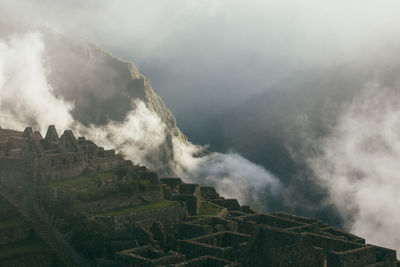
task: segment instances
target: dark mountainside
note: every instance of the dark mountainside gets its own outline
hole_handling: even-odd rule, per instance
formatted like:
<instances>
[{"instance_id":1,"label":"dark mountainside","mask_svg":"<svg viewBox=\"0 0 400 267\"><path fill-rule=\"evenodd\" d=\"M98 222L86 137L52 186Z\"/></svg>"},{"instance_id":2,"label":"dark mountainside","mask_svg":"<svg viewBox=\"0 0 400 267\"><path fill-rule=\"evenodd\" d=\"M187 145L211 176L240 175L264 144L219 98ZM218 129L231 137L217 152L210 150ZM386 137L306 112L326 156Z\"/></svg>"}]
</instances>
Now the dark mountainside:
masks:
<instances>
[{"instance_id":1,"label":"dark mountainside","mask_svg":"<svg viewBox=\"0 0 400 267\"><path fill-rule=\"evenodd\" d=\"M120 122L124 120L128 111L132 110L132 99L142 100L150 110L155 112L168 128L165 134L166 141L159 149L158 162L165 165L158 167L160 174L171 175L172 171L167 164L173 159L171 136L177 136L182 142L186 142L186 138L177 126L176 121L170 110L165 105L163 101L152 89L149 79L142 75L134 64L114 57L109 53L94 44L84 40L74 40L48 30L44 36L44 40L46 48L46 63L51 71L48 76L49 81L58 96L74 103L74 109L72 113L74 119L88 126L89 124L103 125L111 120Z\"/></svg>"},{"instance_id":2,"label":"dark mountainside","mask_svg":"<svg viewBox=\"0 0 400 267\"><path fill-rule=\"evenodd\" d=\"M271 147L269 161L277 165L272 169L284 183L285 190L277 198L265 197L270 209L267 213L261 213L233 198L223 197L211 184L187 183L173 174L175 148L185 143L184 150L193 148L178 127L175 118L159 96L153 90L148 79L142 75L133 64L116 58L88 41L73 41L58 34L46 31L43 35L45 45L48 80L58 97L74 103L72 130L65 129L60 134L54 125L50 125L46 133L35 130L35 118L31 118L33 126L22 129L0 129L0 266L97 266L102 267L147 266L191 267L204 266L330 266L351 266L355 267L374 266L397 266L396 251L366 243L365 239L343 231L317 219L297 215L308 212L314 217L326 217L336 225L341 223L331 208L313 210L307 207L296 209L286 203L280 204L282 200L299 202L299 206L304 205L314 207L305 195L312 193L314 201L321 200L323 193L316 195L302 179L301 171L308 171L300 164L290 159L289 153L277 145ZM220 125L237 132L236 139L226 138L211 131L205 131L217 138L218 148L238 146L244 148L248 145L247 155L270 167L259 159L263 157L247 139L260 138L265 134L269 137L264 145L291 140L281 133L299 128L286 128L286 124L292 125L294 110L287 109L287 113L271 112L280 107L292 107L297 103L290 100L288 92L275 92L274 98L268 99L267 111L239 109L232 119L225 115L225 122L213 125L213 131L221 131ZM159 117L166 128L161 127L163 137L155 155L148 155L151 166L144 166L134 162L118 151L118 147L104 147L81 135L102 129L97 127L123 121L125 125L133 104L140 106L134 99L140 99L151 112L150 120ZM323 116L314 118L310 114L311 128L317 137L323 132L317 126ZM300 110L309 111L320 107L306 103ZM262 97L250 103L255 108L263 105ZM184 160L193 161L195 157L177 154ZM265 124L257 124L257 120L268 118ZM245 129L252 129L253 136L247 136ZM295 210L298 214L288 214L284 210ZM196 150L198 154L207 152Z\"/></svg>"},{"instance_id":3,"label":"dark mountainside","mask_svg":"<svg viewBox=\"0 0 400 267\"><path fill-rule=\"evenodd\" d=\"M331 267L398 266L395 250L380 247L366 243L365 239L342 231L316 219L303 217L281 212L259 213L245 205L241 206L236 199L225 199L212 187L185 183L179 178L161 178L144 166L135 165L113 150L106 150L84 137L76 138L71 130L66 130L60 137L55 126L49 126L45 136L29 127L21 131L0 128L0 266L89 266L108 267L139 266L157 267L161 266L178 267L221 266L228 267L257 266L327 266Z\"/></svg>"},{"instance_id":4,"label":"dark mountainside","mask_svg":"<svg viewBox=\"0 0 400 267\"><path fill-rule=\"evenodd\" d=\"M303 161L307 155L302 153L308 143L303 137L319 138L332 126L341 107L355 88L359 88L362 80L355 81L346 70L338 71L334 77L324 75L324 70L320 70L312 77L307 76L293 80L285 81L285 89L269 90L250 99L235 108L224 113L207 124L194 129L185 129L194 142L202 144L210 144L212 150L223 151L234 149L253 162L264 166L280 179L286 187L280 196L265 195L263 201L272 210L292 212L300 215L311 216L324 220L336 226L341 226L341 220L333 207L316 205L324 200L326 193L313 182L312 175ZM47 57L46 63L51 71L48 78L56 94L69 101L74 102L75 107L72 114L76 120L86 125L105 125L109 120L122 121L132 106L132 99L137 98L144 101L150 110L155 111L168 128L165 134L166 142L159 148L159 154L151 157L153 161L157 161L158 171L161 175L174 175L169 163L173 160L171 136L178 136L182 142L186 142L186 138L177 125L175 118L159 96L153 90L148 79L142 75L132 63L115 58L106 51L87 41L81 40L74 40L48 30L44 36Z\"/></svg>"},{"instance_id":5,"label":"dark mountainside","mask_svg":"<svg viewBox=\"0 0 400 267\"><path fill-rule=\"evenodd\" d=\"M306 216L315 216L337 226L341 225L341 220L334 207L320 205L326 197L326 193L313 179L313 175L306 162L309 157L317 153L315 145L316 141L328 134L345 106L349 104L352 98L363 86L364 78L368 74L363 70L357 70L358 75L345 68L335 68L334 75L332 70L318 70L312 75L304 75L300 78L283 81L272 88L249 99L217 116L194 131L188 131L188 137L197 142L210 144L212 149L220 151L235 150L250 160L265 167L278 177L286 189L278 199L264 199L269 203L273 203L272 209L283 210Z\"/></svg>"}]
</instances>

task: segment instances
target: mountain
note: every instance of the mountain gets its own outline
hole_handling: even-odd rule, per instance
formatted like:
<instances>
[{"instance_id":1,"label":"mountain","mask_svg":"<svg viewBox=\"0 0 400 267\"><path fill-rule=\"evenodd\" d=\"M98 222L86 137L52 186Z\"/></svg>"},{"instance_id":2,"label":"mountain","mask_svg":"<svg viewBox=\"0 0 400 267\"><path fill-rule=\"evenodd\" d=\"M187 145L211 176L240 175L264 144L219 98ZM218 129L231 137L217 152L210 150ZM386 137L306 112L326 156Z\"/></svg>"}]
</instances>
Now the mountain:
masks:
<instances>
[{"instance_id":1,"label":"mountain","mask_svg":"<svg viewBox=\"0 0 400 267\"><path fill-rule=\"evenodd\" d=\"M87 126L92 125L103 126L111 121L120 122L125 120L128 112L135 108L135 100L143 101L148 109L156 113L166 127L165 133L165 141L159 149L158 162L165 163L158 171L165 174L171 174L171 170L167 163L173 159L172 146L172 137L177 136L181 142L186 143L187 139L178 127L175 119L172 113L153 89L149 79L140 73L137 67L132 63L117 58L98 46L86 40L72 39L51 30L44 30L42 36L45 46L46 56L45 60L46 68L50 70L46 77L53 89L56 96L74 104L72 115L75 120Z\"/></svg>"},{"instance_id":2,"label":"mountain","mask_svg":"<svg viewBox=\"0 0 400 267\"><path fill-rule=\"evenodd\" d=\"M196 131L191 133L191 138L197 142L210 144L211 148L220 151L234 150L250 160L265 167L278 177L284 185L285 193L277 199L264 199L276 209L284 210L307 216L314 215L338 226L341 220L333 207L322 207L321 203L326 197L326 193L313 179L313 175L306 162L308 158L316 153L316 145L321 138L327 135L335 124L342 111L350 102L352 98L363 86L364 78L368 74L363 70L351 70L344 68L322 69L295 79L289 79L282 81L274 87L243 101L242 103L226 111L210 120L200 127L205 131Z\"/></svg>"}]
</instances>

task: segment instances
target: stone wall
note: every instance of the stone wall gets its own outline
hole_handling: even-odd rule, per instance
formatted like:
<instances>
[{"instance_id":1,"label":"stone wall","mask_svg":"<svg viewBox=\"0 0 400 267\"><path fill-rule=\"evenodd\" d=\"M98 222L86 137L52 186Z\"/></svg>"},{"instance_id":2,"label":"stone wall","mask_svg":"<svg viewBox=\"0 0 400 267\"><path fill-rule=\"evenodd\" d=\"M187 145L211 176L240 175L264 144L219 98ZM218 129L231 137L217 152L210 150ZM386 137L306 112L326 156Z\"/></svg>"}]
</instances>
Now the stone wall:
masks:
<instances>
[{"instance_id":1,"label":"stone wall","mask_svg":"<svg viewBox=\"0 0 400 267\"><path fill-rule=\"evenodd\" d=\"M121 155L113 155L109 157L103 157L95 159L95 165L96 170L101 171L105 171L114 170L120 166L124 161Z\"/></svg>"},{"instance_id":2,"label":"stone wall","mask_svg":"<svg viewBox=\"0 0 400 267\"><path fill-rule=\"evenodd\" d=\"M151 202L158 202L164 200L163 195L162 188L156 190L144 192L142 194L141 192L133 194L132 196L107 199L85 203L81 203L80 207L84 212L91 213L97 213L105 211L110 210L132 206L140 205L141 204Z\"/></svg>"},{"instance_id":3,"label":"stone wall","mask_svg":"<svg viewBox=\"0 0 400 267\"><path fill-rule=\"evenodd\" d=\"M174 195L172 196L172 200L184 202L186 203L186 205L189 215L191 215L193 216L198 214L199 205L200 201L199 200L195 195L191 194L181 194L177 195Z\"/></svg>"},{"instance_id":4,"label":"stone wall","mask_svg":"<svg viewBox=\"0 0 400 267\"><path fill-rule=\"evenodd\" d=\"M130 225L137 224L141 222L147 222L151 225L153 221L158 221L164 225L172 225L181 222L187 215L187 211L185 206L180 203L173 204L175 205L162 208L151 209L134 213L127 215L117 216L113 217L107 216L97 216L96 218L99 220L104 220L101 218L106 217L113 221L114 229L124 229Z\"/></svg>"},{"instance_id":5,"label":"stone wall","mask_svg":"<svg viewBox=\"0 0 400 267\"><path fill-rule=\"evenodd\" d=\"M224 207L228 209L228 211L240 211L242 210L241 207L238 202L237 199L212 199L214 200L210 200L210 202L214 203L222 207Z\"/></svg>"},{"instance_id":6,"label":"stone wall","mask_svg":"<svg viewBox=\"0 0 400 267\"><path fill-rule=\"evenodd\" d=\"M29 160L25 159L17 158L0 158L0 184L8 187L15 188L20 188L28 179L28 178L32 176L33 172L33 167Z\"/></svg>"},{"instance_id":7,"label":"stone wall","mask_svg":"<svg viewBox=\"0 0 400 267\"><path fill-rule=\"evenodd\" d=\"M182 182L181 178L162 178L161 177L160 182L164 184L170 188L172 190L176 188L180 185L183 184L183 180Z\"/></svg>"},{"instance_id":8,"label":"stone wall","mask_svg":"<svg viewBox=\"0 0 400 267\"><path fill-rule=\"evenodd\" d=\"M6 244L15 242L28 238L32 232L32 227L31 227L27 224L21 224L23 225L19 225L16 227L10 227L1 231L0 232L0 245L4 245Z\"/></svg>"},{"instance_id":9,"label":"stone wall","mask_svg":"<svg viewBox=\"0 0 400 267\"><path fill-rule=\"evenodd\" d=\"M227 231L223 231L187 240L182 240L178 249L190 258L206 255L210 255L227 259L235 261L239 260L241 252L243 252L243 248L247 245L247 242L251 236L244 234Z\"/></svg>"},{"instance_id":10,"label":"stone wall","mask_svg":"<svg viewBox=\"0 0 400 267\"><path fill-rule=\"evenodd\" d=\"M250 215L245 217L245 220L249 221L253 221L257 223L258 224L262 224L275 227L284 229L285 228L289 228L304 225L303 223L297 222L295 221L282 219L278 217L272 215L266 214L257 214L255 215Z\"/></svg>"},{"instance_id":11,"label":"stone wall","mask_svg":"<svg viewBox=\"0 0 400 267\"><path fill-rule=\"evenodd\" d=\"M214 187L202 186L201 185L200 190L201 198L203 201L219 199L219 195L216 191Z\"/></svg>"},{"instance_id":12,"label":"stone wall","mask_svg":"<svg viewBox=\"0 0 400 267\"><path fill-rule=\"evenodd\" d=\"M178 262L181 262L185 260L185 255L179 253L175 251L169 251L168 253L164 253L164 251L155 249L150 246L144 246L140 247L123 251L117 253L116 258L118 263L122 266L147 266L151 267L156 266L170 266L170 264L174 264Z\"/></svg>"},{"instance_id":13,"label":"stone wall","mask_svg":"<svg viewBox=\"0 0 400 267\"><path fill-rule=\"evenodd\" d=\"M324 266L324 258L323 251L320 249L314 248L310 242L306 242L303 239L301 234L271 228L267 226L260 226L257 230L250 241L246 252L247 254L245 266L297 266L301 267L312 266Z\"/></svg>"},{"instance_id":14,"label":"stone wall","mask_svg":"<svg viewBox=\"0 0 400 267\"><path fill-rule=\"evenodd\" d=\"M355 249L362 247L363 245L358 243L344 240L326 236L314 233L305 233L304 236L305 238L309 239L313 246L324 248L326 254L328 254L330 250L331 251L337 251L337 252Z\"/></svg>"},{"instance_id":15,"label":"stone wall","mask_svg":"<svg viewBox=\"0 0 400 267\"><path fill-rule=\"evenodd\" d=\"M202 256L197 258L196 258L182 262L173 265L170 267L201 267L205 266L220 267L237 267L241 266L241 264L214 257L210 256Z\"/></svg>"},{"instance_id":16,"label":"stone wall","mask_svg":"<svg viewBox=\"0 0 400 267\"><path fill-rule=\"evenodd\" d=\"M383 258L379 259L379 248L374 246L367 245L366 247L340 252L330 252L328 256L327 263L328 261L328 267L334 266L351 267L363 267L369 264L376 263L376 260L390 260L390 262L396 261L396 252L391 250L385 249L387 255L384 255L388 258L386 259ZM389 264L384 266L390 266Z\"/></svg>"},{"instance_id":17,"label":"stone wall","mask_svg":"<svg viewBox=\"0 0 400 267\"><path fill-rule=\"evenodd\" d=\"M43 182L53 180L57 180L77 176L81 174L85 168L84 157L83 152L65 152L67 153L55 154L47 154L43 157L34 159L35 176L34 180L38 182Z\"/></svg>"},{"instance_id":18,"label":"stone wall","mask_svg":"<svg viewBox=\"0 0 400 267\"><path fill-rule=\"evenodd\" d=\"M45 266L57 266L57 265L54 253L51 252L51 251L47 251L49 252L46 252L31 254L28 253L23 255L19 255L15 257L9 258L7 258L0 260L0 266L15 267L24 267Z\"/></svg>"}]
</instances>

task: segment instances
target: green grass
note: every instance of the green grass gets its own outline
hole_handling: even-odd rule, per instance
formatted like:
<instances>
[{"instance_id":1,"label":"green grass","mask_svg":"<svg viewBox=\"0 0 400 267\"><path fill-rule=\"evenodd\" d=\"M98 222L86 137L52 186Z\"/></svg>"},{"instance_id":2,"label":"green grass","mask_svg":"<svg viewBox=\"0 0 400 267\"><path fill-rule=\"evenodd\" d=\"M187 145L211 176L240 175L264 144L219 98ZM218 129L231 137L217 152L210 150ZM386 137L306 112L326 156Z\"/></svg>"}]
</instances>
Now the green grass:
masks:
<instances>
[{"instance_id":1,"label":"green grass","mask_svg":"<svg viewBox=\"0 0 400 267\"><path fill-rule=\"evenodd\" d=\"M103 172L99 173L99 178L103 180L103 179L108 178L112 178L115 174L115 172L113 171L105 171L107 172Z\"/></svg>"},{"instance_id":2,"label":"green grass","mask_svg":"<svg viewBox=\"0 0 400 267\"><path fill-rule=\"evenodd\" d=\"M206 202L202 202L200 206L199 213L200 216L217 216L221 210L221 209L214 206Z\"/></svg>"},{"instance_id":3,"label":"green grass","mask_svg":"<svg viewBox=\"0 0 400 267\"><path fill-rule=\"evenodd\" d=\"M6 212L11 210L15 208L11 205L5 200L1 198L0 201L0 213Z\"/></svg>"},{"instance_id":4,"label":"green grass","mask_svg":"<svg viewBox=\"0 0 400 267\"><path fill-rule=\"evenodd\" d=\"M49 187L57 189L72 187L76 185L82 184L91 183L95 184L97 182L97 178L95 177L91 177L83 175L78 176L74 177L53 181L51 181L43 184L43 186ZM105 171L107 172L102 172L98 173L100 179L103 180L107 178L112 178L114 175L114 171Z\"/></svg>"},{"instance_id":5,"label":"green grass","mask_svg":"<svg viewBox=\"0 0 400 267\"><path fill-rule=\"evenodd\" d=\"M75 177L59 180L49 182L45 184L46 187L50 187L53 188L58 189L66 187L71 187L79 184L86 183L95 182L96 180L96 178L94 177L82 176L79 176Z\"/></svg>"},{"instance_id":6,"label":"green grass","mask_svg":"<svg viewBox=\"0 0 400 267\"><path fill-rule=\"evenodd\" d=\"M41 240L37 238L30 238L32 239L28 239L14 243L9 244L0 246L0 259L3 259L13 257L20 255L32 254L39 253L45 251L50 251L50 248Z\"/></svg>"},{"instance_id":7,"label":"green grass","mask_svg":"<svg viewBox=\"0 0 400 267\"><path fill-rule=\"evenodd\" d=\"M0 230L4 230L10 228L18 227L26 224L26 221L21 217L11 217L11 218L3 220L0 221Z\"/></svg>"},{"instance_id":8,"label":"green grass","mask_svg":"<svg viewBox=\"0 0 400 267\"><path fill-rule=\"evenodd\" d=\"M127 215L131 213L145 211L145 210L162 208L174 205L178 202L174 201L170 201L166 200L164 201L151 203L135 206L128 207L124 208L116 209L94 214L94 215L101 216L116 216Z\"/></svg>"},{"instance_id":9,"label":"green grass","mask_svg":"<svg viewBox=\"0 0 400 267\"><path fill-rule=\"evenodd\" d=\"M4 207L0 208L0 220L11 216L16 216L18 213L17 209L13 207L9 207L11 206L7 207Z\"/></svg>"}]
</instances>

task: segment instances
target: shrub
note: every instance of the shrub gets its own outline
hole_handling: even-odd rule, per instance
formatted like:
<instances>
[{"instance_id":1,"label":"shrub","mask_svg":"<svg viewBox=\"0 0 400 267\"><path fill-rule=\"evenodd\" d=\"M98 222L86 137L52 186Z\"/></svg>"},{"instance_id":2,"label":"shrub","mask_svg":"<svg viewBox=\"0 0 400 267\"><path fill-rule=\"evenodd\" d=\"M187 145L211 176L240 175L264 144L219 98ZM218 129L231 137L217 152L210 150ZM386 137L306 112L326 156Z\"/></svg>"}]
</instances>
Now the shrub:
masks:
<instances>
[{"instance_id":1,"label":"shrub","mask_svg":"<svg viewBox=\"0 0 400 267\"><path fill-rule=\"evenodd\" d=\"M123 166L119 166L117 170L116 169L115 173L120 181L121 179L122 181L122 178L126 176L128 174L128 170L124 167Z\"/></svg>"}]
</instances>

